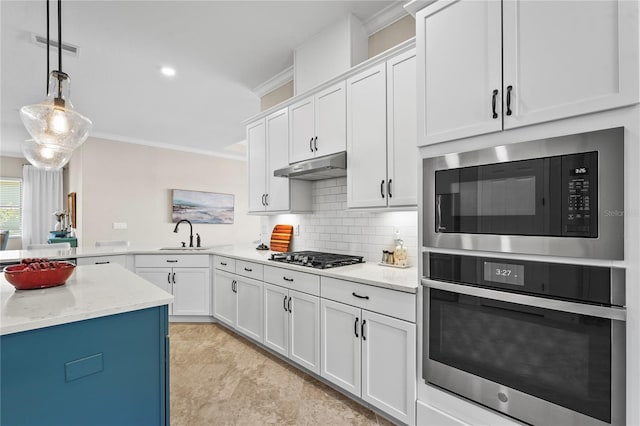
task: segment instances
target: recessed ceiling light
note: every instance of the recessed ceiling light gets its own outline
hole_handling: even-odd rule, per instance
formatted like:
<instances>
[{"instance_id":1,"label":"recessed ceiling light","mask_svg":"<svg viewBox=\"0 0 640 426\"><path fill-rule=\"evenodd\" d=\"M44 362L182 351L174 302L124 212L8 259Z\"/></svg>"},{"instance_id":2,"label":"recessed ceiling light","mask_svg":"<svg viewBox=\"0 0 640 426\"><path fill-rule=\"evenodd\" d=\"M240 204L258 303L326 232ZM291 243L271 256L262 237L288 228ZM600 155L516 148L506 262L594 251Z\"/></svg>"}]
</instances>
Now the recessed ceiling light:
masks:
<instances>
[{"instance_id":1,"label":"recessed ceiling light","mask_svg":"<svg viewBox=\"0 0 640 426\"><path fill-rule=\"evenodd\" d=\"M175 76L176 72L175 69L174 69L170 67L165 66L161 68L161 72L166 76Z\"/></svg>"}]
</instances>

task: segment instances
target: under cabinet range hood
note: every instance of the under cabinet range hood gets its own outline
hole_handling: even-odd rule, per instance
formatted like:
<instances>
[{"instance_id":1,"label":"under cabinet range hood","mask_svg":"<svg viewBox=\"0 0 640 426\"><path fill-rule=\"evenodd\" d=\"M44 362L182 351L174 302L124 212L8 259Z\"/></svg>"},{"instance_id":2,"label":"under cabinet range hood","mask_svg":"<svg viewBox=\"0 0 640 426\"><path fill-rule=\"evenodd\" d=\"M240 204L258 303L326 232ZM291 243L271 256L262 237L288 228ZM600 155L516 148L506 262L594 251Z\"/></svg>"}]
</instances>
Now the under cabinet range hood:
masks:
<instances>
[{"instance_id":1,"label":"under cabinet range hood","mask_svg":"<svg viewBox=\"0 0 640 426\"><path fill-rule=\"evenodd\" d=\"M274 177L286 177L291 179L310 180L319 180L346 176L347 172L346 167L346 151L338 153L299 162L283 168L274 171Z\"/></svg>"}]
</instances>

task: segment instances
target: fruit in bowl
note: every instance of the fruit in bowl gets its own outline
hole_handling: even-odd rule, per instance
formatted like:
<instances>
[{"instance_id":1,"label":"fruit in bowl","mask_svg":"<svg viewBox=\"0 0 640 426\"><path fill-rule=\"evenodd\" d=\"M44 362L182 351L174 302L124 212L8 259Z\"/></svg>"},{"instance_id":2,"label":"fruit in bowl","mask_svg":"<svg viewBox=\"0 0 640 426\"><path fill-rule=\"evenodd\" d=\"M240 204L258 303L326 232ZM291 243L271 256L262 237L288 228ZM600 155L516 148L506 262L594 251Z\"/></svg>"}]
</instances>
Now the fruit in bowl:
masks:
<instances>
[{"instance_id":1,"label":"fruit in bowl","mask_svg":"<svg viewBox=\"0 0 640 426\"><path fill-rule=\"evenodd\" d=\"M20 264L7 266L3 270L6 280L18 290L23 290L44 288L63 285L73 272L75 267L74 263L63 261L51 261L45 258L25 258Z\"/></svg>"}]
</instances>

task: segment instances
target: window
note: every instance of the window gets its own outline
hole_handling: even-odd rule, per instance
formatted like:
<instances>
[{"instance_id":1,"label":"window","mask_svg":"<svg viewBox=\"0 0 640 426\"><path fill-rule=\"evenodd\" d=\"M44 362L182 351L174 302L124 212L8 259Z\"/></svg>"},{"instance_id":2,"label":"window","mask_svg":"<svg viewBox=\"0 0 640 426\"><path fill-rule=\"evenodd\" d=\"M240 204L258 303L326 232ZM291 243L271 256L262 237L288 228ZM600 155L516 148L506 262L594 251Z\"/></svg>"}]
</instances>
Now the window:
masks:
<instances>
[{"instance_id":1,"label":"window","mask_svg":"<svg viewBox=\"0 0 640 426\"><path fill-rule=\"evenodd\" d=\"M17 178L6 178L2 177L0 180L0 229L8 229L10 237L21 237L22 197L22 180Z\"/></svg>"}]
</instances>

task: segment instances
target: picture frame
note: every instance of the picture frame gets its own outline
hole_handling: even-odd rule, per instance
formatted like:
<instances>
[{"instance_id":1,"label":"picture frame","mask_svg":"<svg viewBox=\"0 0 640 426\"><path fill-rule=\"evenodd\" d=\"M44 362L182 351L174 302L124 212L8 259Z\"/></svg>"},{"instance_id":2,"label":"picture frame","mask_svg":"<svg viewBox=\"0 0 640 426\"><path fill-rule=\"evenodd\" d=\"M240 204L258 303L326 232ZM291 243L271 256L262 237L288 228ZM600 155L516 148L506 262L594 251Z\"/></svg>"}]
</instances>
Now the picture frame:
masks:
<instances>
[{"instance_id":1,"label":"picture frame","mask_svg":"<svg viewBox=\"0 0 640 426\"><path fill-rule=\"evenodd\" d=\"M183 219L186 219L193 223L214 224L234 224L235 199L233 194L229 194L187 190L172 189L172 222L175 223Z\"/></svg>"},{"instance_id":2,"label":"picture frame","mask_svg":"<svg viewBox=\"0 0 640 426\"><path fill-rule=\"evenodd\" d=\"M67 199L67 211L69 215L69 220L72 228L75 229L77 224L76 217L76 192L72 192L68 194Z\"/></svg>"}]
</instances>

